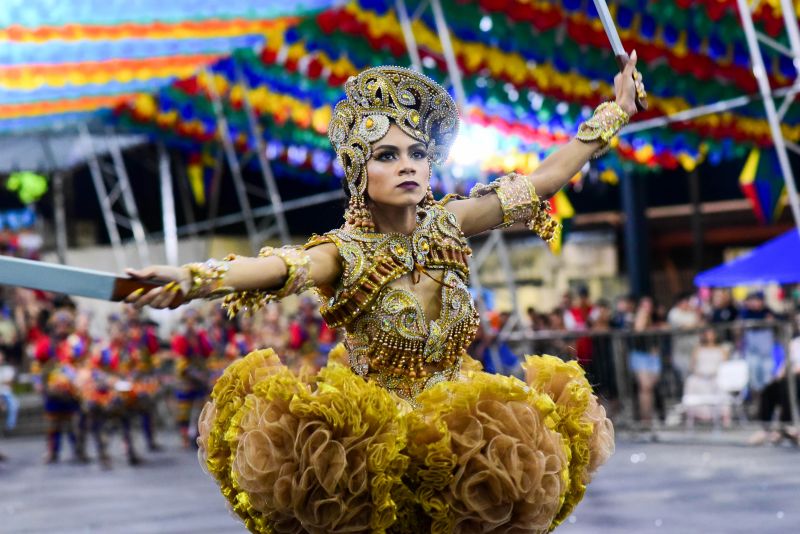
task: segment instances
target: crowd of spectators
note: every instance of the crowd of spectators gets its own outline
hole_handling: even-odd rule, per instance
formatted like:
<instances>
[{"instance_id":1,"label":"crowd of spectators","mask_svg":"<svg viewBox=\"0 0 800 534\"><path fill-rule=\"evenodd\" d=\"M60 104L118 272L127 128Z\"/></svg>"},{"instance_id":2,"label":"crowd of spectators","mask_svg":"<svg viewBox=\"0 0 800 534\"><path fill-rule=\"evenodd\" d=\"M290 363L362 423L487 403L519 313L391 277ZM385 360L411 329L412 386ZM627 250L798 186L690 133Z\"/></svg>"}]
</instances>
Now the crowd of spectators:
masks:
<instances>
[{"instance_id":1,"label":"crowd of spectators","mask_svg":"<svg viewBox=\"0 0 800 534\"><path fill-rule=\"evenodd\" d=\"M564 293L559 307L544 313L529 307L527 313L529 343L521 349L537 353L556 354L579 362L613 412L619 408L619 380L626 381L633 393L634 417L644 425L665 420L673 407L690 425L697 421L714 421L726 426L731 423L731 403L719 389L720 371L730 372L725 363L737 361L745 376L740 396L744 401L744 411L770 428L776 410L781 421L788 422L790 416L786 369L794 365L794 371L800 371L800 315L795 311L773 310L766 303L765 295L760 291L750 292L742 302L735 302L729 289L716 289L704 294L687 293L679 296L670 308L648 296L635 299L628 296L620 296L611 303L603 299L592 301L586 287L573 293ZM764 430L755 441L777 438L774 432ZM780 432L786 438L786 430L782 425ZM720 404L713 410L711 404Z\"/></svg>"}]
</instances>

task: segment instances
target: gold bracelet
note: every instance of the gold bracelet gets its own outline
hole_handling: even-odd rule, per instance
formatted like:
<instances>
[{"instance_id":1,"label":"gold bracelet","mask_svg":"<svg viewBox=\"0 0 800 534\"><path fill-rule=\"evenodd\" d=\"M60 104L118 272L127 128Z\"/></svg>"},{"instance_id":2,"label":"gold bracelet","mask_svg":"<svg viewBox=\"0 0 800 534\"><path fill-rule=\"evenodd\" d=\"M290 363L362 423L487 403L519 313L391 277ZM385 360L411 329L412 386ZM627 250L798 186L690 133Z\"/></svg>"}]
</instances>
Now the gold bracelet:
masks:
<instances>
[{"instance_id":1,"label":"gold bracelet","mask_svg":"<svg viewBox=\"0 0 800 534\"><path fill-rule=\"evenodd\" d=\"M223 308L227 309L229 316L233 316L242 311L251 314L265 306L269 302L281 299L289 295L301 293L313 287L313 283L310 278L310 256L302 247L292 246L286 246L281 248L263 247L257 256L263 258L273 256L278 257L285 263L287 271L286 280L281 288L272 290L254 290L240 291L228 294L223 302Z\"/></svg>"},{"instance_id":2,"label":"gold bracelet","mask_svg":"<svg viewBox=\"0 0 800 534\"><path fill-rule=\"evenodd\" d=\"M606 102L601 104L596 108L592 117L580 125L576 138L585 142L592 142L599 141L604 145L592 155L593 159L599 157L606 153L610 148L609 144L611 140L619 131L624 126L629 122L630 116L615 102Z\"/></svg>"},{"instance_id":3,"label":"gold bracelet","mask_svg":"<svg viewBox=\"0 0 800 534\"><path fill-rule=\"evenodd\" d=\"M279 248L263 247L259 253L259 257L277 256L283 260L287 268L287 276L283 287L273 293L278 299L293 294L297 294L312 288L313 284L310 278L310 257L306 250L302 247L294 246L286 246Z\"/></svg>"},{"instance_id":4,"label":"gold bracelet","mask_svg":"<svg viewBox=\"0 0 800 534\"><path fill-rule=\"evenodd\" d=\"M470 192L470 198L479 197L494 192L500 201L503 215L503 221L499 227L507 227L517 222L524 222L527 227L546 241L550 241L555 238L560 226L549 214L550 208L549 201L540 199L527 176L516 173L511 173L486 184L477 184Z\"/></svg>"},{"instance_id":5,"label":"gold bracelet","mask_svg":"<svg viewBox=\"0 0 800 534\"><path fill-rule=\"evenodd\" d=\"M190 287L188 292L185 297L186 300L202 298L213 299L229 294L233 288L222 286L223 279L229 268L229 262L210 259L202 263L192 263L182 266L189 271L190 279Z\"/></svg>"}]
</instances>

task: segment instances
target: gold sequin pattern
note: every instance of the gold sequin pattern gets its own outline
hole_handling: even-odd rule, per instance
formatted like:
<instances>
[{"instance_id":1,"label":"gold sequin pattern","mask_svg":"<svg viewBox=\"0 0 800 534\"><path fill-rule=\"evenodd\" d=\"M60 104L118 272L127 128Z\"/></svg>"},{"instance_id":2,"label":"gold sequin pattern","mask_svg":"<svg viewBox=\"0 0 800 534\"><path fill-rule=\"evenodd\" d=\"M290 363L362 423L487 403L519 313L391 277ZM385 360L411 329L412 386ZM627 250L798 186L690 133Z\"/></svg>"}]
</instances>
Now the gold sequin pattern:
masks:
<instances>
[{"instance_id":1,"label":"gold sequin pattern","mask_svg":"<svg viewBox=\"0 0 800 534\"><path fill-rule=\"evenodd\" d=\"M250 290L231 293L226 296L222 305L228 312L229 316L233 316L243 311L250 314L262 308L269 302L281 299L289 295L300 293L312 288L312 282L310 278L310 256L303 246L285 246L280 248L265 247L260 250L258 257L264 258L273 256L281 259L286 266L287 274L284 283L280 288L271 290Z\"/></svg>"},{"instance_id":2,"label":"gold sequin pattern","mask_svg":"<svg viewBox=\"0 0 800 534\"><path fill-rule=\"evenodd\" d=\"M549 215L550 207L549 201L540 199L527 176L516 173L510 173L487 184L478 184L470 191L470 198L480 197L494 192L500 201L503 214L503 222L499 227L508 227L517 222L524 222L527 227L546 241L551 241L556 238L560 229L560 224Z\"/></svg>"},{"instance_id":3,"label":"gold sequin pattern","mask_svg":"<svg viewBox=\"0 0 800 534\"><path fill-rule=\"evenodd\" d=\"M371 143L385 135L391 119L408 135L426 144L429 156L434 163L443 163L458 132L459 122L457 107L447 91L427 76L406 68L394 66L382 66L366 70L348 79L345 85L346 98L336 105L328 130L329 139L340 160L352 196L363 196L367 184L366 163L371 156Z\"/></svg>"},{"instance_id":4,"label":"gold sequin pattern","mask_svg":"<svg viewBox=\"0 0 800 534\"><path fill-rule=\"evenodd\" d=\"M214 259L210 259L201 263L192 263L182 266L188 270L191 282L189 290L185 296L186 300L203 298L214 299L229 293L233 290L222 285L223 279L229 268L229 262Z\"/></svg>"},{"instance_id":5,"label":"gold sequin pattern","mask_svg":"<svg viewBox=\"0 0 800 534\"><path fill-rule=\"evenodd\" d=\"M410 402L422 391L443 380L451 380L458 374L464 352L473 339L478 325L478 315L467 287L469 273L467 262L471 252L453 214L438 204L419 212L416 229L412 235L372 233L352 228L342 228L313 239L307 247L327 241L336 244L343 262L342 283L322 306L321 313L330 327L343 327L351 366L354 372L376 382ZM392 286L391 282L416 270L441 271L441 310L438 318L429 321L417 296L409 290Z\"/></svg>"},{"instance_id":6,"label":"gold sequin pattern","mask_svg":"<svg viewBox=\"0 0 800 534\"><path fill-rule=\"evenodd\" d=\"M609 143L619 130L629 122L630 116L615 102L606 102L599 105L595 110L592 117L580 125L576 138L585 142L590 142L599 141L604 145L594 153L592 157L595 158L599 157L606 153L610 148Z\"/></svg>"}]
</instances>

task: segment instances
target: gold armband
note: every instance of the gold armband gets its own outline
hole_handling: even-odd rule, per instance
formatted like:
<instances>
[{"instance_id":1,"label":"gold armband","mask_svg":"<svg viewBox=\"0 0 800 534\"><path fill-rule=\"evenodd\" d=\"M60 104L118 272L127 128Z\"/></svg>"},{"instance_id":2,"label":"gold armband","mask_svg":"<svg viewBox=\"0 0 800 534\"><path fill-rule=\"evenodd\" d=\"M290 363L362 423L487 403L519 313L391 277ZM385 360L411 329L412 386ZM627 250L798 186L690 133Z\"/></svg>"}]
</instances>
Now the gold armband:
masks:
<instances>
[{"instance_id":1,"label":"gold armband","mask_svg":"<svg viewBox=\"0 0 800 534\"><path fill-rule=\"evenodd\" d=\"M499 227L507 227L517 222L524 222L527 227L546 241L554 240L561 226L549 215L550 207L549 201L540 199L530 181L526 176L516 173L511 173L486 184L477 184L470 192L470 198L479 197L494 192L500 200L503 217L503 222Z\"/></svg>"},{"instance_id":2,"label":"gold armband","mask_svg":"<svg viewBox=\"0 0 800 534\"><path fill-rule=\"evenodd\" d=\"M223 279L229 268L229 262L210 259L202 263L193 263L182 266L189 271L191 283L189 290L185 297L188 300L201 298L214 299L229 294L233 289L222 285Z\"/></svg>"},{"instance_id":3,"label":"gold armband","mask_svg":"<svg viewBox=\"0 0 800 534\"><path fill-rule=\"evenodd\" d=\"M272 301L281 299L292 294L298 294L311 288L313 284L310 278L310 256L302 247L292 246L286 246L279 248L263 247L257 256L262 258L273 256L278 257L285 263L287 271L286 280L281 288L270 290L251 290L235 292L227 295L223 303L223 308L227 309L229 316L235 315L242 311L251 314Z\"/></svg>"},{"instance_id":4,"label":"gold armband","mask_svg":"<svg viewBox=\"0 0 800 534\"><path fill-rule=\"evenodd\" d=\"M619 131L624 126L629 122L630 116L615 102L605 102L596 108L592 117L580 125L576 138L585 142L590 142L599 141L604 145L594 153L592 157L596 158L601 156L609 150L611 140Z\"/></svg>"}]
</instances>

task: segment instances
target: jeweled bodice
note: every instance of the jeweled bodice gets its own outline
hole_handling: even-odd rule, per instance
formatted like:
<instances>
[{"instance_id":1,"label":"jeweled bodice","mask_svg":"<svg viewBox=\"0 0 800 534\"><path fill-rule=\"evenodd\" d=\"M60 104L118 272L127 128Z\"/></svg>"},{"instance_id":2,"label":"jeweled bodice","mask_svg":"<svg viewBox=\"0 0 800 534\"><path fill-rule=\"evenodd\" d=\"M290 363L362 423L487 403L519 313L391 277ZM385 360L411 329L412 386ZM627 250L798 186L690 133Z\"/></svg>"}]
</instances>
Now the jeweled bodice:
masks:
<instances>
[{"instance_id":1,"label":"jeweled bodice","mask_svg":"<svg viewBox=\"0 0 800 534\"><path fill-rule=\"evenodd\" d=\"M422 390L438 382L455 378L460 368L461 358L474 337L478 322L478 315L467 287L469 271L466 262L471 251L454 215L441 206L436 205L418 213L417 227L412 235L372 233L342 228L315 239L310 244L328 241L336 244L343 262L343 272L339 286L322 306L321 313L331 327L343 327L352 370L412 401ZM401 285L409 277L435 279L440 286L441 309L438 318L428 318L417 294Z\"/></svg>"}]
</instances>

